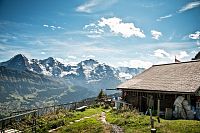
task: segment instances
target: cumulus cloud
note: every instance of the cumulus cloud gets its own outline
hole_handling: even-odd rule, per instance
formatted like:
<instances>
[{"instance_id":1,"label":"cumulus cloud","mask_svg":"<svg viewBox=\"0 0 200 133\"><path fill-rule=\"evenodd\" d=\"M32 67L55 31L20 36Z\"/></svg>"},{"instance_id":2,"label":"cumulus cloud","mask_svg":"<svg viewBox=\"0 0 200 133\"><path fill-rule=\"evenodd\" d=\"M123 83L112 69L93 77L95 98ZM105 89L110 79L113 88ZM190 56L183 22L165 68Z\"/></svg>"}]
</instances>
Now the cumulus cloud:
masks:
<instances>
[{"instance_id":1,"label":"cumulus cloud","mask_svg":"<svg viewBox=\"0 0 200 133\"><path fill-rule=\"evenodd\" d=\"M123 36L121 37L127 38L133 36L139 37L144 39L145 35L141 29L136 27L135 26L133 23L126 23L122 22L122 19L115 17L112 18L100 18L102 19L98 21L98 26L102 27L106 27L107 26L110 30L112 33L116 34L120 34Z\"/></svg>"},{"instance_id":2,"label":"cumulus cloud","mask_svg":"<svg viewBox=\"0 0 200 133\"><path fill-rule=\"evenodd\" d=\"M153 56L164 59L165 58L172 60L174 60L174 59L176 55L177 59L184 59L185 57L189 57L188 53L185 51L183 51L177 52L173 54L171 54L162 49L158 49L154 51L154 55Z\"/></svg>"},{"instance_id":3,"label":"cumulus cloud","mask_svg":"<svg viewBox=\"0 0 200 133\"><path fill-rule=\"evenodd\" d=\"M59 26L57 26L45 24L44 23L43 27L48 28L50 28L52 30L61 29L65 29Z\"/></svg>"},{"instance_id":4,"label":"cumulus cloud","mask_svg":"<svg viewBox=\"0 0 200 133\"><path fill-rule=\"evenodd\" d=\"M162 33L158 31L155 30L151 30L151 34L153 39L159 40L159 37L162 36Z\"/></svg>"},{"instance_id":5,"label":"cumulus cloud","mask_svg":"<svg viewBox=\"0 0 200 133\"><path fill-rule=\"evenodd\" d=\"M158 49L154 51L154 56L160 58L167 58L165 57L170 58L171 58L171 55L164 50L162 49Z\"/></svg>"},{"instance_id":6,"label":"cumulus cloud","mask_svg":"<svg viewBox=\"0 0 200 133\"><path fill-rule=\"evenodd\" d=\"M170 14L165 16L160 17L157 19L155 20L158 21L162 21L164 19L169 18L173 16L174 15Z\"/></svg>"},{"instance_id":7,"label":"cumulus cloud","mask_svg":"<svg viewBox=\"0 0 200 133\"><path fill-rule=\"evenodd\" d=\"M178 59L182 59L189 56L187 52L185 51L179 51L181 52L176 55Z\"/></svg>"},{"instance_id":8,"label":"cumulus cloud","mask_svg":"<svg viewBox=\"0 0 200 133\"><path fill-rule=\"evenodd\" d=\"M86 36L93 38L101 37L101 33L102 35L105 31L105 28L107 28L109 29L111 33L122 35L122 37L126 38L134 36L142 38L146 37L145 36L145 35L141 29L136 27L135 26L133 23L124 23L121 18L113 17L111 18L101 18L98 22L97 24L93 23L86 25L82 28L87 31L88 31L88 35Z\"/></svg>"},{"instance_id":9,"label":"cumulus cloud","mask_svg":"<svg viewBox=\"0 0 200 133\"><path fill-rule=\"evenodd\" d=\"M192 9L200 6L200 1L194 1L196 2L191 2L182 7L178 12L180 13L184 12L188 10L191 10Z\"/></svg>"},{"instance_id":10,"label":"cumulus cloud","mask_svg":"<svg viewBox=\"0 0 200 133\"><path fill-rule=\"evenodd\" d=\"M124 67L141 68L146 68L146 69L152 66L154 64L152 62L139 60L129 60L131 61L126 61L118 62L118 65Z\"/></svg>"}]
</instances>

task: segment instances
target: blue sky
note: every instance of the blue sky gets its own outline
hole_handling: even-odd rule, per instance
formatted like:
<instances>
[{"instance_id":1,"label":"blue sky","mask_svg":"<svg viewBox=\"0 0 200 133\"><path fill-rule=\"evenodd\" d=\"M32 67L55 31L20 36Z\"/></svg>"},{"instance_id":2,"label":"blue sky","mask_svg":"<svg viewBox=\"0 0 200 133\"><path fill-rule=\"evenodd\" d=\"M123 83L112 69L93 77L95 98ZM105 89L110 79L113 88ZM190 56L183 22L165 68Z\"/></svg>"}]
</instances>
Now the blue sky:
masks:
<instances>
[{"instance_id":1,"label":"blue sky","mask_svg":"<svg viewBox=\"0 0 200 133\"><path fill-rule=\"evenodd\" d=\"M0 0L0 61L4 61L19 53L23 54L29 58L36 58L43 59L51 56L64 63L75 63L85 59L92 58L104 63L114 66L145 67L146 68L153 64L168 63L173 62L175 56L182 61L190 60L200 49L200 1L178 0L118 0L57 0Z\"/></svg>"}]
</instances>

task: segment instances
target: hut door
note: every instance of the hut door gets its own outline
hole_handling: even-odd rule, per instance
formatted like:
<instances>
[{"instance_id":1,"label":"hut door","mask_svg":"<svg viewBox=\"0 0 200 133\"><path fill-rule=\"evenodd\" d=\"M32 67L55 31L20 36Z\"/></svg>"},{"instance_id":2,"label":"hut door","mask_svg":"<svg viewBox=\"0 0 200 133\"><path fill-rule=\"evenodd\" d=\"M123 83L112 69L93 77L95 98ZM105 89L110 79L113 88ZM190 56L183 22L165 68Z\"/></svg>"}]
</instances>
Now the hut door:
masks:
<instances>
[{"instance_id":1,"label":"hut door","mask_svg":"<svg viewBox=\"0 0 200 133\"><path fill-rule=\"evenodd\" d=\"M142 97L141 101L142 99L141 104L141 110L142 112L146 112L148 107L147 106L147 97L142 96Z\"/></svg>"}]
</instances>

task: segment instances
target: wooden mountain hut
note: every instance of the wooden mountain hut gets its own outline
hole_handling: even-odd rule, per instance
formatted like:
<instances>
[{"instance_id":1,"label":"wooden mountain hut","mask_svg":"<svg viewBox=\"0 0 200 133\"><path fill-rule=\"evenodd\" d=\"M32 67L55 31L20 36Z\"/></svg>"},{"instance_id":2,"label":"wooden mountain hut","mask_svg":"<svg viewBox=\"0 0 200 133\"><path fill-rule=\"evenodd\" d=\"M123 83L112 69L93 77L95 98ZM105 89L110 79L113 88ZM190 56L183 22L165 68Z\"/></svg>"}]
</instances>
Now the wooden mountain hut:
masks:
<instances>
[{"instance_id":1,"label":"wooden mountain hut","mask_svg":"<svg viewBox=\"0 0 200 133\"><path fill-rule=\"evenodd\" d=\"M187 100L191 110L198 110L200 105L200 60L194 60L196 61L182 62L172 63L168 64L154 65L140 74L125 82L120 85L116 88L122 91L122 99L126 102L130 104L141 112L145 112L149 108L163 112L167 109L171 109L174 110L174 103L178 96L182 96L186 100Z\"/></svg>"}]
</instances>

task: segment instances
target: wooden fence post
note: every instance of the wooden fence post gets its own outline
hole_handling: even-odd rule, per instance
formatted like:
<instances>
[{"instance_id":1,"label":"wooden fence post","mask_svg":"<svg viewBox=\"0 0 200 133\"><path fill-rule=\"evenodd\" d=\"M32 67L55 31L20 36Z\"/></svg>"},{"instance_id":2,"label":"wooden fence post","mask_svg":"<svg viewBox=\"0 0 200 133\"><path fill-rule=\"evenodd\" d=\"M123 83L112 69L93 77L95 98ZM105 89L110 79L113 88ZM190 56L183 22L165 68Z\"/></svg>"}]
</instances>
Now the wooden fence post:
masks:
<instances>
[{"instance_id":1,"label":"wooden fence post","mask_svg":"<svg viewBox=\"0 0 200 133\"><path fill-rule=\"evenodd\" d=\"M149 109L150 117L151 128L154 128L154 121L152 117L152 114L151 109Z\"/></svg>"},{"instance_id":2,"label":"wooden fence post","mask_svg":"<svg viewBox=\"0 0 200 133\"><path fill-rule=\"evenodd\" d=\"M151 129L151 133L156 133L156 129L154 127L154 119L152 118L152 114L151 109L149 109L150 117Z\"/></svg>"},{"instance_id":3,"label":"wooden fence post","mask_svg":"<svg viewBox=\"0 0 200 133\"><path fill-rule=\"evenodd\" d=\"M158 103L157 108L157 117L159 124L160 122L160 100L158 98L158 102L157 105Z\"/></svg>"}]
</instances>

